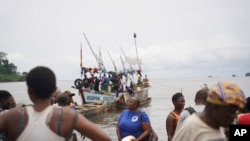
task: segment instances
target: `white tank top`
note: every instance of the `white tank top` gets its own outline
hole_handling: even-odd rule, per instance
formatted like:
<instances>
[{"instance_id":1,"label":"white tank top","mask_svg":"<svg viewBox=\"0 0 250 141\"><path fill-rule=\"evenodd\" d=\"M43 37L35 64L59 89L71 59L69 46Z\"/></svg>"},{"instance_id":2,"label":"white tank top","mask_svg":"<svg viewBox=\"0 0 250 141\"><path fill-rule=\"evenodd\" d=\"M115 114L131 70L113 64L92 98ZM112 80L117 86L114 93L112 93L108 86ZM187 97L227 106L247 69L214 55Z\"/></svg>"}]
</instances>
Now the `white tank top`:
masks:
<instances>
[{"instance_id":1,"label":"white tank top","mask_svg":"<svg viewBox=\"0 0 250 141\"><path fill-rule=\"evenodd\" d=\"M17 141L33 141L37 140L46 141L63 141L66 139L63 137L58 135L52 131L46 123L46 121L50 112L52 112L52 110L53 106L49 106L42 111L40 112L36 112L32 106L26 106L28 117L28 123L26 127L17 139Z\"/></svg>"}]
</instances>

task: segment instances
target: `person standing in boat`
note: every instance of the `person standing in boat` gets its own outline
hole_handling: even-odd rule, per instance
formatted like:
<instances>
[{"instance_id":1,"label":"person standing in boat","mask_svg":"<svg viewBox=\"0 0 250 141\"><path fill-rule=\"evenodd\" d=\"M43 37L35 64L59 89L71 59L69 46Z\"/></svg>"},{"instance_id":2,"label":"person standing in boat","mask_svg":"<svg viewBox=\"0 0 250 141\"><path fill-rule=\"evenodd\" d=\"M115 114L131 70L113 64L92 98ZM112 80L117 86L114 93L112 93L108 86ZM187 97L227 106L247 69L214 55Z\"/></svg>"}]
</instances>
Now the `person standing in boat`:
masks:
<instances>
[{"instance_id":1,"label":"person standing in boat","mask_svg":"<svg viewBox=\"0 0 250 141\"><path fill-rule=\"evenodd\" d=\"M65 107L61 108L57 107L51 105L51 97L53 93L56 89L56 77L53 71L46 67L42 66L38 66L30 70L26 77L27 91L30 99L34 105L27 106L23 107L12 108L7 112L0 114L0 132L6 132L10 140L23 141L45 140L48 141L61 141L68 140L71 135L73 130L75 129L79 132L92 140L109 141L111 140L108 135L93 123L87 119L79 113L75 111Z\"/></svg>"},{"instance_id":2,"label":"person standing in boat","mask_svg":"<svg viewBox=\"0 0 250 141\"><path fill-rule=\"evenodd\" d=\"M117 91L122 92L124 91L124 86L122 80L122 76L118 76L119 86L119 90Z\"/></svg>"},{"instance_id":3,"label":"person standing in boat","mask_svg":"<svg viewBox=\"0 0 250 141\"><path fill-rule=\"evenodd\" d=\"M99 92L99 87L100 79L97 77L95 77L94 84L95 82L94 87L94 91Z\"/></svg>"},{"instance_id":4,"label":"person standing in boat","mask_svg":"<svg viewBox=\"0 0 250 141\"><path fill-rule=\"evenodd\" d=\"M86 74L85 74L83 79L83 83L84 89L85 91L89 91L90 89L90 81Z\"/></svg>"},{"instance_id":5,"label":"person standing in boat","mask_svg":"<svg viewBox=\"0 0 250 141\"><path fill-rule=\"evenodd\" d=\"M102 88L102 89L104 92L108 92L108 89L110 81L109 77L106 76L106 74L104 74L102 80L101 84Z\"/></svg>"},{"instance_id":6,"label":"person standing in boat","mask_svg":"<svg viewBox=\"0 0 250 141\"><path fill-rule=\"evenodd\" d=\"M95 78L93 73L91 73L91 77L89 78L90 86L90 90L93 90L94 88L95 82Z\"/></svg>"},{"instance_id":7,"label":"person standing in boat","mask_svg":"<svg viewBox=\"0 0 250 141\"><path fill-rule=\"evenodd\" d=\"M119 79L117 75L115 75L109 80L112 81L113 86L112 91L112 92L117 93L119 93L119 89L120 85L119 87L120 83L119 85Z\"/></svg>"},{"instance_id":8,"label":"person standing in boat","mask_svg":"<svg viewBox=\"0 0 250 141\"><path fill-rule=\"evenodd\" d=\"M134 92L133 89L129 88L131 87L126 86L126 90L129 94L131 98L132 97L134 96Z\"/></svg>"},{"instance_id":9,"label":"person standing in boat","mask_svg":"<svg viewBox=\"0 0 250 141\"><path fill-rule=\"evenodd\" d=\"M172 141L173 135L174 137L175 129L176 129L179 118L180 113L183 111L185 104L185 100L183 94L178 92L179 93L175 93L172 97L172 102L174 106L174 110L171 111L168 115L166 119L166 132L167 130L168 141Z\"/></svg>"},{"instance_id":10,"label":"person standing in boat","mask_svg":"<svg viewBox=\"0 0 250 141\"><path fill-rule=\"evenodd\" d=\"M141 75L139 75L138 78L137 84L135 84L139 87L141 87L142 86Z\"/></svg>"}]
</instances>

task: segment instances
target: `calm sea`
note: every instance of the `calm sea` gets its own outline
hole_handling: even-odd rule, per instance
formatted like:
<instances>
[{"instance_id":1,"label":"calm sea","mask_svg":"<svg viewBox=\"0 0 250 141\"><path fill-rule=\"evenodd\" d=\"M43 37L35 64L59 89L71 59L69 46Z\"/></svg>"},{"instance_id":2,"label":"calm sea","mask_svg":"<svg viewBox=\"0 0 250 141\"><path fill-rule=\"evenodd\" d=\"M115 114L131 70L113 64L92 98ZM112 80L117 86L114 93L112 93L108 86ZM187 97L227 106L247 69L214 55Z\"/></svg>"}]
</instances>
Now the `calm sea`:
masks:
<instances>
[{"instance_id":1,"label":"calm sea","mask_svg":"<svg viewBox=\"0 0 250 141\"><path fill-rule=\"evenodd\" d=\"M193 101L196 91L202 87L203 87L205 83L209 87L215 83L219 81L229 81L234 83L241 87L246 96L246 97L250 96L250 77L239 77L221 78L179 78L157 79L150 79L150 83L152 87L149 92L150 92L149 96L152 97L152 103L147 107L141 109L146 112L149 116L151 121L152 126L157 133L159 137L159 141L166 141L167 139L165 123L166 117L171 110L173 109L173 105L171 101L171 98L174 93L182 91L185 97L186 102L186 106L190 105ZM117 140L115 128L120 111L111 111L94 118L90 120L98 125L101 128L115 141ZM0 83L0 89L5 89L12 93L18 103L24 103L28 104L31 103L27 94L27 90L25 82L13 82L9 83ZM58 84L57 84L62 91L69 90L73 92L78 93L78 91L70 87L73 85L74 80L70 81L58 81ZM80 103L81 101L80 96L76 95L74 99ZM79 137L81 136L78 136L79 140L84 140ZM86 140L90 139L85 139Z\"/></svg>"}]
</instances>

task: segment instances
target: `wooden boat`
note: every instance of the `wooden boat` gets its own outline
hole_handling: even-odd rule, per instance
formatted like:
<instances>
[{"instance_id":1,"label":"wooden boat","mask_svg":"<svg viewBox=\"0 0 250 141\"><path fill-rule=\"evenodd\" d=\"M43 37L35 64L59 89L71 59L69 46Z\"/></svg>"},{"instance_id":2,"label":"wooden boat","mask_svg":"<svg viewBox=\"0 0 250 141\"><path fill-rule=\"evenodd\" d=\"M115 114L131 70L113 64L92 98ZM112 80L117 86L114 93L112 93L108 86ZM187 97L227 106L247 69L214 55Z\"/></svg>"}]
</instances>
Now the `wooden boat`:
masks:
<instances>
[{"instance_id":1,"label":"wooden boat","mask_svg":"<svg viewBox=\"0 0 250 141\"><path fill-rule=\"evenodd\" d=\"M105 101L101 101L103 102L95 103L83 104L76 107L77 112L81 113L82 114L87 118L89 119L100 114L104 113L106 106L107 108L107 102Z\"/></svg>"},{"instance_id":2,"label":"wooden boat","mask_svg":"<svg viewBox=\"0 0 250 141\"><path fill-rule=\"evenodd\" d=\"M127 107L127 103L130 97L131 96L127 93L123 93L119 98L115 98L118 99L114 102L109 106L108 105L108 110L112 110L116 109L120 110L121 109L125 109ZM150 97L148 97L148 91L150 87L146 87L148 88L144 88L139 91L136 91L134 96L139 98L140 100L140 107L145 107L149 106L152 100L152 98Z\"/></svg>"},{"instance_id":3,"label":"wooden boat","mask_svg":"<svg viewBox=\"0 0 250 141\"><path fill-rule=\"evenodd\" d=\"M149 106L150 102L151 104L152 99L153 98L149 97L145 100L140 101L140 107L145 107Z\"/></svg>"},{"instance_id":4,"label":"wooden boat","mask_svg":"<svg viewBox=\"0 0 250 141\"><path fill-rule=\"evenodd\" d=\"M116 107L116 108L123 107L125 106L130 96L128 92L129 91L121 91L118 93L111 90L110 85L108 87L108 84L101 87L106 87L99 91L95 91L89 87L84 87L84 83L82 79L79 78L75 80L74 84L75 84L74 88L78 89L80 95L81 95L83 105L84 104L94 103L97 102L106 101L107 103L107 108L111 108ZM139 98L142 104L140 105L145 105L150 104L150 103L152 99L151 97L150 99L148 95L150 87L146 74L142 82L141 79L142 79L141 68L142 61L138 58L138 54L137 53L137 58L131 58L125 55L124 51L123 53L125 57L125 61L130 65L130 70L126 70L123 62L123 70L124 70L121 74L126 77L125 87L128 84L130 84L129 88L133 91L134 95L135 96ZM84 73L85 76L88 72L89 73L93 76L96 72L98 74L100 78L99 77L98 82L101 78L101 74L103 77L106 74L113 76L110 78L115 79L119 79L119 80L115 82L119 82L120 81L122 77L118 78L117 69L113 60L110 54L109 55L113 63L115 71L113 72L111 71L107 72L104 65L102 59L101 54L101 52L99 57L95 54L85 34L84 35L84 36L97 62L99 67L97 68L90 68L82 67L82 47L80 51L80 56L81 64L80 62L81 70L81 77ZM138 81L135 85L134 80L134 74L136 74L138 78ZM133 65L138 65L139 70L134 70L132 66ZM130 83L126 81L130 79ZM134 33L134 38L136 38L136 36ZM136 48L136 53L137 51L137 46ZM92 84L93 86L93 81Z\"/></svg>"}]
</instances>

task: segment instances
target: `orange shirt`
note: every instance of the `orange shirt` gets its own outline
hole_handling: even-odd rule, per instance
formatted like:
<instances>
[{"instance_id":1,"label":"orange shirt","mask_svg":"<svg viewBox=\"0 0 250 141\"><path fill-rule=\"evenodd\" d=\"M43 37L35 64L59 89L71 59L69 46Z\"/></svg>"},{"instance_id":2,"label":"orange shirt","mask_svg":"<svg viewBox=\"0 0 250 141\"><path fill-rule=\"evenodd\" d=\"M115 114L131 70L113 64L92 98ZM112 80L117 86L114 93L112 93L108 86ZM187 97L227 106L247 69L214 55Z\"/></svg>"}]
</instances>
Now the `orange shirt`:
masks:
<instances>
[{"instance_id":1,"label":"orange shirt","mask_svg":"<svg viewBox=\"0 0 250 141\"><path fill-rule=\"evenodd\" d=\"M179 118L180 115L179 114L174 112L175 111L170 112L175 116L176 120L175 121L175 128L176 128Z\"/></svg>"}]
</instances>

